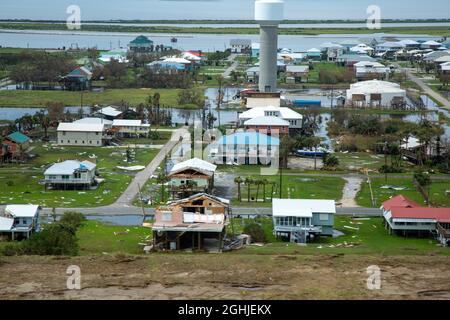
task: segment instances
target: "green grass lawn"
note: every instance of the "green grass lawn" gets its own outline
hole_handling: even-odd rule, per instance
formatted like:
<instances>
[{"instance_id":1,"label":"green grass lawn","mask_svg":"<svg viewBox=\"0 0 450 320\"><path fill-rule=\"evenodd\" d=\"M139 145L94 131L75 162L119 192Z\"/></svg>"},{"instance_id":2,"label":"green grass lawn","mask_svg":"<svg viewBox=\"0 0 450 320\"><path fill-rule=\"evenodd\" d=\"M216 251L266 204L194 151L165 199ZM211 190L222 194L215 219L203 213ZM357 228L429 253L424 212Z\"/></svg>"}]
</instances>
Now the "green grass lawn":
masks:
<instances>
[{"instance_id":1,"label":"green grass lawn","mask_svg":"<svg viewBox=\"0 0 450 320\"><path fill-rule=\"evenodd\" d=\"M403 179L393 178L389 177L386 183L384 178L372 178L372 188L374 195L375 203L375 207L379 207L385 201L394 196L401 194L410 198L420 204L426 205L423 197L415 187L412 182L412 179ZM433 181L430 188L431 202L437 206L450 206L450 197L445 195L445 191L450 189L448 181ZM358 194L356 200L359 205L365 207L372 207L369 185L367 183L363 183L361 191ZM401 187L405 187L408 189L399 191L388 189L382 189L379 187L386 185Z\"/></svg>"},{"instance_id":2,"label":"green grass lawn","mask_svg":"<svg viewBox=\"0 0 450 320\"><path fill-rule=\"evenodd\" d=\"M313 254L369 254L392 255L420 255L433 253L437 254L450 255L450 249L436 246L437 242L430 238L405 237L394 235L389 235L382 224L382 218L373 217L368 220L355 220L349 216L335 216L335 228L345 234L337 238L321 237L304 246L289 243L275 237L272 232L273 228L272 218L259 218L255 220L233 219L233 227L228 227L229 234L233 228L236 234L242 233L245 225L251 221L255 221L261 225L265 233L267 242L263 247L251 246L245 249L231 252L230 254ZM93 255L107 253L117 253L142 254L143 247L138 244L152 237L151 229L140 227L130 227L114 226L95 221L87 221L84 226L80 228L77 234L79 241L81 255ZM353 245L353 247L338 247L345 243ZM345 228L350 227L357 229Z\"/></svg>"},{"instance_id":3,"label":"green grass lawn","mask_svg":"<svg viewBox=\"0 0 450 320\"><path fill-rule=\"evenodd\" d=\"M158 91L161 95L161 104L165 106L175 107L178 105L177 101L179 89L153 89L144 88L140 89L107 89L103 92L83 92L83 105L96 105L119 104L123 101L130 103L132 105L137 105L146 102L149 95L152 95ZM23 107L40 107L44 106L49 102L60 102L67 106L76 106L80 105L81 97L81 92L63 91L45 91L19 90L15 91L11 90L4 90L0 92L0 106Z\"/></svg>"},{"instance_id":4,"label":"green grass lawn","mask_svg":"<svg viewBox=\"0 0 450 320\"><path fill-rule=\"evenodd\" d=\"M425 238L405 237L393 235L389 235L382 224L382 218L371 218L368 220L354 220L349 216L335 216L335 228L345 234L336 238L319 238L310 243L305 246L283 242L272 235L272 224L271 219L258 219L264 230L269 243L262 247L251 246L239 251L232 253L241 254L255 253L262 254L356 254L404 255L426 255L432 253L441 255L450 255L450 249L436 246L437 242L430 238ZM237 232L241 232L245 224L245 220L236 219L234 222L234 227ZM354 245L351 247L338 247L339 244L345 243ZM359 229L357 230L346 228L345 226Z\"/></svg>"},{"instance_id":5,"label":"green grass lawn","mask_svg":"<svg viewBox=\"0 0 450 320\"><path fill-rule=\"evenodd\" d=\"M143 137L139 138L122 138L121 140L121 144L125 145L130 144L135 144L156 145L161 145L167 143L170 139L172 135L172 132L161 131L160 133L159 131L160 138L155 140L150 138Z\"/></svg>"},{"instance_id":6,"label":"green grass lawn","mask_svg":"<svg viewBox=\"0 0 450 320\"><path fill-rule=\"evenodd\" d=\"M135 174L118 170L115 166L142 165L147 165L160 150L138 149L136 155L136 161L127 165L125 161L125 148L117 148L49 147L37 145L33 152L38 156L26 165L8 165L0 168L0 187L2 191L0 198L0 204L23 203L33 203L48 207L94 207L107 205L113 203L126 188ZM97 155L97 170L102 177L106 179L96 190L82 191L76 191L44 190L44 186L38 183L42 178L46 166L60 160L88 160L91 154Z\"/></svg>"},{"instance_id":7,"label":"green grass lawn","mask_svg":"<svg viewBox=\"0 0 450 320\"><path fill-rule=\"evenodd\" d=\"M342 197L342 192L345 182L343 179L334 177L309 177L298 175L300 176L283 176L282 183L283 192L282 193L283 198L321 199L329 199L340 200ZM272 187L270 184L266 186L265 194L266 202L262 202L264 197L263 194L263 186L259 186L258 198L258 202L255 201L258 189L256 185L252 185L250 189L250 202L248 202L248 187L244 184L241 185L242 198L242 202L239 202L237 196L237 192L231 203L237 206L271 206L271 197ZM257 177L260 178L265 178L270 182L275 182L273 198L279 198L279 176L268 176L266 177ZM235 186L235 190L237 190L237 186Z\"/></svg>"},{"instance_id":8,"label":"green grass lawn","mask_svg":"<svg viewBox=\"0 0 450 320\"><path fill-rule=\"evenodd\" d=\"M318 62L313 64L313 69L309 71L308 78L308 82L311 83L320 83L319 79L319 75L321 70L341 72L345 72L347 70L345 67L339 66L335 63L327 62ZM341 85L343 84L338 84Z\"/></svg>"},{"instance_id":9,"label":"green grass lawn","mask_svg":"<svg viewBox=\"0 0 450 320\"><path fill-rule=\"evenodd\" d=\"M118 253L139 254L143 254L143 247L138 244L145 242L147 236L151 236L151 229L133 226L114 226L95 221L88 221L77 231L77 236L79 240L80 250L80 255L94 255L106 253Z\"/></svg>"}]
</instances>

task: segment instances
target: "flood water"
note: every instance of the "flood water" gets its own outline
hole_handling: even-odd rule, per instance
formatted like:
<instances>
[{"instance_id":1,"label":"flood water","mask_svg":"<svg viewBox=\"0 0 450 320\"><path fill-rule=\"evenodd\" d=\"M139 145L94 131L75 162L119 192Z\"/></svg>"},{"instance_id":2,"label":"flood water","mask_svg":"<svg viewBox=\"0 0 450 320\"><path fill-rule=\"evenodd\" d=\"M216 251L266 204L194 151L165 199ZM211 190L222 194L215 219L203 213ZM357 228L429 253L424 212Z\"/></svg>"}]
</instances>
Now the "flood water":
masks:
<instances>
[{"instance_id":1,"label":"flood water","mask_svg":"<svg viewBox=\"0 0 450 320\"><path fill-rule=\"evenodd\" d=\"M87 32L55 31L18 31L0 30L0 45L4 47L35 48L85 48L94 47L105 50L117 48L125 48L130 41L137 37L140 33ZM259 35L208 34L145 34L157 43L183 50L189 50L193 49L207 51L211 51L224 50L229 47L230 40L236 38L249 39L254 42L259 42ZM295 51L305 51L314 47L318 47L325 42L340 42L351 39L356 40L362 38L370 37L393 36L402 39L427 40L440 38L424 35L366 34L351 34L329 35L324 34L315 36L299 35L279 35L279 48L289 48ZM174 44L170 42L173 37L177 38L178 42Z\"/></svg>"}]
</instances>

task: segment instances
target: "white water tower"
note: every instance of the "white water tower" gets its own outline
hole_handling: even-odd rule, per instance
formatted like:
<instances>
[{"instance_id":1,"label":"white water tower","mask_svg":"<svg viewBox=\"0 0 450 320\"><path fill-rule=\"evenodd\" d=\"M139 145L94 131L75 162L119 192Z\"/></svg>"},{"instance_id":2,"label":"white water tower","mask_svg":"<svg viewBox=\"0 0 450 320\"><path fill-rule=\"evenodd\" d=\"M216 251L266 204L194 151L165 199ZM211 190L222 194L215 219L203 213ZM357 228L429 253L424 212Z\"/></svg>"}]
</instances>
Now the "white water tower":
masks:
<instances>
[{"instance_id":1,"label":"white water tower","mask_svg":"<svg viewBox=\"0 0 450 320\"><path fill-rule=\"evenodd\" d=\"M280 0L256 0L255 5L255 20L260 26L260 64L259 87L260 92L276 92L277 88L277 61L278 39L278 27L284 18L284 1Z\"/></svg>"}]
</instances>

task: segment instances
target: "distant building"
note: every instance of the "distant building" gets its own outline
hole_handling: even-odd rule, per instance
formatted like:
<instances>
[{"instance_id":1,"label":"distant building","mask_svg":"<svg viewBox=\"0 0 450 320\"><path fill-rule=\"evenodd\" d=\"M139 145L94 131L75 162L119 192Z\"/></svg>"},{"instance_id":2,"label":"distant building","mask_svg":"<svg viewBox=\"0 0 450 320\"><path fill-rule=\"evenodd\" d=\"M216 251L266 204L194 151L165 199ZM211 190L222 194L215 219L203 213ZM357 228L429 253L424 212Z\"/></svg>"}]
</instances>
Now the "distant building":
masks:
<instances>
[{"instance_id":1,"label":"distant building","mask_svg":"<svg viewBox=\"0 0 450 320\"><path fill-rule=\"evenodd\" d=\"M286 79L286 83L291 84L299 83L308 81L309 67L310 66L308 66L287 65L286 68L286 75L285 73Z\"/></svg>"},{"instance_id":2,"label":"distant building","mask_svg":"<svg viewBox=\"0 0 450 320\"><path fill-rule=\"evenodd\" d=\"M44 172L44 181L46 188L59 189L80 189L85 190L96 184L96 165L89 161L68 160L60 163L55 163Z\"/></svg>"},{"instance_id":3,"label":"distant building","mask_svg":"<svg viewBox=\"0 0 450 320\"><path fill-rule=\"evenodd\" d=\"M153 52L155 47L154 46L154 42L147 37L143 35L141 35L132 40L128 45L129 50L135 53L146 53Z\"/></svg>"},{"instance_id":4,"label":"distant building","mask_svg":"<svg viewBox=\"0 0 450 320\"><path fill-rule=\"evenodd\" d=\"M181 198L202 192L211 193L214 186L214 176L217 166L203 160L196 158L194 158L177 164L169 171L168 177L170 180L171 193L174 198Z\"/></svg>"},{"instance_id":5,"label":"distant building","mask_svg":"<svg viewBox=\"0 0 450 320\"><path fill-rule=\"evenodd\" d=\"M38 224L40 210L41 208L37 205L7 205L4 211L0 216L0 235L6 236L12 240L20 239L25 238L29 238L33 232L39 231L39 222Z\"/></svg>"},{"instance_id":6,"label":"distant building","mask_svg":"<svg viewBox=\"0 0 450 320\"><path fill-rule=\"evenodd\" d=\"M209 146L209 158L210 162L218 164L226 164L233 163L250 165L257 164L267 165L279 155L278 151L280 145L280 141L278 138L255 132L239 132L229 135L223 136L216 142Z\"/></svg>"},{"instance_id":7,"label":"distant building","mask_svg":"<svg viewBox=\"0 0 450 320\"><path fill-rule=\"evenodd\" d=\"M30 144L32 141L29 137L25 135L20 132L14 132L5 137L5 138L1 143L0 155L4 161L9 161L16 160L20 159L24 157L26 152L30 146Z\"/></svg>"},{"instance_id":8,"label":"distant building","mask_svg":"<svg viewBox=\"0 0 450 320\"><path fill-rule=\"evenodd\" d=\"M264 107L253 108L239 115L239 121L240 125L245 125L246 121L256 118L267 117L276 117L285 121L289 123L289 129L294 131L298 129L302 128L302 122L303 116L300 114L289 108L281 107L268 106Z\"/></svg>"},{"instance_id":9,"label":"distant building","mask_svg":"<svg viewBox=\"0 0 450 320\"><path fill-rule=\"evenodd\" d=\"M118 109L118 107L110 106L100 109L96 114L96 115L104 119L106 119L112 121L115 119L119 118L121 117L123 112Z\"/></svg>"},{"instance_id":10,"label":"distant building","mask_svg":"<svg viewBox=\"0 0 450 320\"><path fill-rule=\"evenodd\" d=\"M272 116L264 116L262 117L258 117L248 120L244 122L245 129L248 131L253 131L271 136L272 135L277 136L283 134L289 134L289 126L290 126L289 122L278 117Z\"/></svg>"},{"instance_id":11,"label":"distant building","mask_svg":"<svg viewBox=\"0 0 450 320\"><path fill-rule=\"evenodd\" d=\"M232 39L230 40L230 44L231 52L234 53L249 53L252 47L252 41L249 39Z\"/></svg>"},{"instance_id":12,"label":"distant building","mask_svg":"<svg viewBox=\"0 0 450 320\"><path fill-rule=\"evenodd\" d=\"M93 74L91 70L86 67L78 67L62 78L61 81L65 89L71 91L78 91L89 90L91 87L91 82Z\"/></svg>"},{"instance_id":13,"label":"distant building","mask_svg":"<svg viewBox=\"0 0 450 320\"><path fill-rule=\"evenodd\" d=\"M347 67L351 67L355 64L362 61L376 62L376 59L367 55L363 55L357 54L351 53L353 54L344 54L340 55L336 58L336 62L342 65Z\"/></svg>"},{"instance_id":14,"label":"distant building","mask_svg":"<svg viewBox=\"0 0 450 320\"><path fill-rule=\"evenodd\" d=\"M106 137L103 134L105 130L104 124L96 124L74 123L60 123L57 129L57 141L58 145L69 146L104 146Z\"/></svg>"},{"instance_id":15,"label":"distant building","mask_svg":"<svg viewBox=\"0 0 450 320\"><path fill-rule=\"evenodd\" d=\"M230 207L229 200L224 199L203 193L200 193L185 199L169 202L167 206L161 206L156 209L155 218L152 228L154 248L156 250L203 250L208 251L221 252L223 248L223 243L226 233L226 227L228 223Z\"/></svg>"},{"instance_id":16,"label":"distant building","mask_svg":"<svg viewBox=\"0 0 450 320\"><path fill-rule=\"evenodd\" d=\"M259 81L259 76L260 74L259 67L252 67L246 70L246 76L247 82L257 84Z\"/></svg>"},{"instance_id":17,"label":"distant building","mask_svg":"<svg viewBox=\"0 0 450 320\"><path fill-rule=\"evenodd\" d=\"M307 243L311 238L319 236L333 236L334 216L336 213L335 200L307 200L285 199L273 199L272 208L274 227L274 234L278 237L282 237L287 239L291 242L300 243Z\"/></svg>"},{"instance_id":18,"label":"distant building","mask_svg":"<svg viewBox=\"0 0 450 320\"><path fill-rule=\"evenodd\" d=\"M432 40L428 41L427 41L421 44L420 43L420 48L423 49L430 49L435 50L442 46L442 43Z\"/></svg>"},{"instance_id":19,"label":"distant building","mask_svg":"<svg viewBox=\"0 0 450 320\"><path fill-rule=\"evenodd\" d=\"M406 45L400 42L386 41L388 42L381 43L377 45L375 49L376 49L377 52L382 52L397 51L402 49L406 47Z\"/></svg>"},{"instance_id":20,"label":"distant building","mask_svg":"<svg viewBox=\"0 0 450 320\"><path fill-rule=\"evenodd\" d=\"M115 49L117 50L112 50L105 52L101 53L99 58L97 59L101 62L104 63L108 63L114 60L120 63L128 63L129 61L127 57L127 51L123 49Z\"/></svg>"},{"instance_id":21,"label":"distant building","mask_svg":"<svg viewBox=\"0 0 450 320\"><path fill-rule=\"evenodd\" d=\"M349 90L347 90L347 104L354 107L358 107L403 108L406 102L406 90L402 89L398 84L390 82L375 80L368 81L364 81L357 83L351 85Z\"/></svg>"},{"instance_id":22,"label":"distant building","mask_svg":"<svg viewBox=\"0 0 450 320\"><path fill-rule=\"evenodd\" d=\"M252 57L255 58L259 58L260 52L260 43L252 43L251 49L252 51Z\"/></svg>"},{"instance_id":23,"label":"distant building","mask_svg":"<svg viewBox=\"0 0 450 320\"><path fill-rule=\"evenodd\" d=\"M376 62L365 61L361 61L353 65L355 70L356 78L359 80L375 80L373 79L382 80L387 80L389 76L390 70L389 68L380 63Z\"/></svg>"},{"instance_id":24,"label":"distant building","mask_svg":"<svg viewBox=\"0 0 450 320\"><path fill-rule=\"evenodd\" d=\"M306 57L311 60L315 60L317 61L321 60L322 54L321 50L320 50L316 48L312 48L306 51Z\"/></svg>"}]
</instances>

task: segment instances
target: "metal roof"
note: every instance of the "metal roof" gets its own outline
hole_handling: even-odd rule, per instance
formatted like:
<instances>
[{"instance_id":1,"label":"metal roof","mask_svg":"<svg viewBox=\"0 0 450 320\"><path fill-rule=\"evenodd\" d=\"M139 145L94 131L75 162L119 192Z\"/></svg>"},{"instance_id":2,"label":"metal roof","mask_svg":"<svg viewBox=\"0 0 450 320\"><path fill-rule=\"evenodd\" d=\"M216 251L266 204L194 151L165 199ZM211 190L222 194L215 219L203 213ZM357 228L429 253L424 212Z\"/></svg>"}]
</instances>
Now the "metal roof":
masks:
<instances>
[{"instance_id":1,"label":"metal roof","mask_svg":"<svg viewBox=\"0 0 450 320\"><path fill-rule=\"evenodd\" d=\"M74 121L73 122L73 123L82 124L97 124L112 125L113 122L110 120L100 118L88 117L86 118L81 119Z\"/></svg>"},{"instance_id":2,"label":"metal roof","mask_svg":"<svg viewBox=\"0 0 450 320\"><path fill-rule=\"evenodd\" d=\"M119 119L115 119L112 124L113 128L114 126L118 126L137 127L150 127L150 125L148 124L144 124L143 125L142 120L131 120Z\"/></svg>"},{"instance_id":3,"label":"metal roof","mask_svg":"<svg viewBox=\"0 0 450 320\"><path fill-rule=\"evenodd\" d=\"M270 111L279 112L280 116L283 119L294 120L299 120L303 119L303 116L289 108L285 107L277 107L269 106L267 107L259 107L253 108L239 115L239 119L244 120L252 119L255 118L259 117L263 117L267 114L265 113Z\"/></svg>"},{"instance_id":4,"label":"metal roof","mask_svg":"<svg viewBox=\"0 0 450 320\"><path fill-rule=\"evenodd\" d=\"M7 205L5 209L5 213L9 214L14 217L34 217L38 213L39 207L38 205Z\"/></svg>"},{"instance_id":5,"label":"metal roof","mask_svg":"<svg viewBox=\"0 0 450 320\"><path fill-rule=\"evenodd\" d=\"M264 116L262 117L258 117L245 121L244 125L251 126L290 126L289 122L277 117L271 116Z\"/></svg>"},{"instance_id":6,"label":"metal roof","mask_svg":"<svg viewBox=\"0 0 450 320\"><path fill-rule=\"evenodd\" d=\"M290 199L273 199L272 204L272 212L274 217L299 217L312 218L312 209L306 206L301 206L300 201L302 200Z\"/></svg>"},{"instance_id":7,"label":"metal roof","mask_svg":"<svg viewBox=\"0 0 450 320\"><path fill-rule=\"evenodd\" d=\"M11 230L14 223L14 219L4 217L0 217L0 231L7 231Z\"/></svg>"},{"instance_id":8,"label":"metal roof","mask_svg":"<svg viewBox=\"0 0 450 320\"><path fill-rule=\"evenodd\" d=\"M406 197L402 195L398 195L384 202L383 203L381 209L388 210L392 207L419 207L421 206L417 203Z\"/></svg>"},{"instance_id":9,"label":"metal roof","mask_svg":"<svg viewBox=\"0 0 450 320\"><path fill-rule=\"evenodd\" d=\"M227 145L254 145L265 146L263 145L279 146L280 142L278 138L273 137L263 134L255 132L239 132L229 135L223 136L218 140L218 144L222 145L226 144Z\"/></svg>"},{"instance_id":10,"label":"metal roof","mask_svg":"<svg viewBox=\"0 0 450 320\"><path fill-rule=\"evenodd\" d=\"M103 132L104 130L104 124L97 124L77 123L59 123L57 131L78 132Z\"/></svg>"},{"instance_id":11,"label":"metal roof","mask_svg":"<svg viewBox=\"0 0 450 320\"><path fill-rule=\"evenodd\" d=\"M217 166L201 159L197 158L194 158L174 165L170 172L170 174L172 174L189 169L199 170L199 171L207 173L212 174L216 171L217 167Z\"/></svg>"},{"instance_id":12,"label":"metal roof","mask_svg":"<svg viewBox=\"0 0 450 320\"><path fill-rule=\"evenodd\" d=\"M122 112L111 106L107 106L109 107L102 108L99 112L99 113L107 116L116 117L123 113Z\"/></svg>"},{"instance_id":13,"label":"metal roof","mask_svg":"<svg viewBox=\"0 0 450 320\"><path fill-rule=\"evenodd\" d=\"M81 162L77 160L67 160L67 161L56 163L49 168L44 172L44 175L69 175L73 174L75 170L82 169L86 169L90 171L94 170L96 168L96 164L92 163L93 162L85 161Z\"/></svg>"},{"instance_id":14,"label":"metal roof","mask_svg":"<svg viewBox=\"0 0 450 320\"><path fill-rule=\"evenodd\" d=\"M21 144L30 141L30 138L20 132L15 132L7 136L8 139L12 141Z\"/></svg>"}]
</instances>

